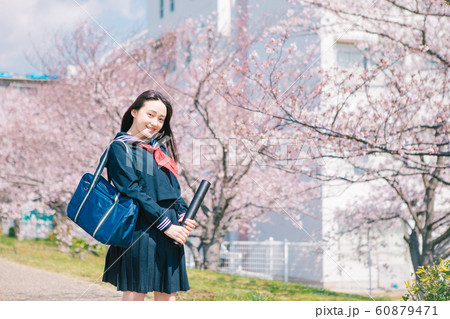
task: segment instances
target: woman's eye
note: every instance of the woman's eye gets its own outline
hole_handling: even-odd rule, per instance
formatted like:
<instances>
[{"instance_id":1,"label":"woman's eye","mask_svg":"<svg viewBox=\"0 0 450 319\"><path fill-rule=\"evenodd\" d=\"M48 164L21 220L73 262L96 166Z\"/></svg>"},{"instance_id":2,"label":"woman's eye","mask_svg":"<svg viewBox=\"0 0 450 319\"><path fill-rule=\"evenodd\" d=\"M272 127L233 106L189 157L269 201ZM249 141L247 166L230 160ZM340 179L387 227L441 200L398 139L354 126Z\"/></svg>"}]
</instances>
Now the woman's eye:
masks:
<instances>
[{"instance_id":1,"label":"woman's eye","mask_svg":"<svg viewBox=\"0 0 450 319\"><path fill-rule=\"evenodd\" d=\"M162 124L164 121L164 119L160 118L159 120Z\"/></svg>"}]
</instances>

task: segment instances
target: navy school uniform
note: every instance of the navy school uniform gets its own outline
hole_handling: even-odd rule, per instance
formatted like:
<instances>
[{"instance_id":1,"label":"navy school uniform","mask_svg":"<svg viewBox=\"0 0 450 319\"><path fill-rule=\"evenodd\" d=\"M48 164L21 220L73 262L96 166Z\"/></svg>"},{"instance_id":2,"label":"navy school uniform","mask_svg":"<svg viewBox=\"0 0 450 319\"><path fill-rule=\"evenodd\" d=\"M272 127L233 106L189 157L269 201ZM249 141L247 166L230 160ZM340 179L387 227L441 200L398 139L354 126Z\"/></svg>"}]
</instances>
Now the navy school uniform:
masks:
<instances>
[{"instance_id":1,"label":"navy school uniform","mask_svg":"<svg viewBox=\"0 0 450 319\"><path fill-rule=\"evenodd\" d=\"M132 246L126 248L114 246L109 247L106 255L103 281L108 282L116 286L118 291L132 291L142 293L154 291L169 293L189 290L184 253L184 246L179 247L173 244L173 239L162 233L173 224L178 225L178 219L182 217L188 208L187 204L181 197L180 187L176 176L165 167L158 167L151 152L139 146L132 145L119 140L126 138L132 138L129 134L121 132L116 135L115 141L111 144L108 160L106 165L108 176L119 191L129 197L136 199L139 203L139 211ZM161 144L161 150L167 154L165 146Z\"/></svg>"}]
</instances>

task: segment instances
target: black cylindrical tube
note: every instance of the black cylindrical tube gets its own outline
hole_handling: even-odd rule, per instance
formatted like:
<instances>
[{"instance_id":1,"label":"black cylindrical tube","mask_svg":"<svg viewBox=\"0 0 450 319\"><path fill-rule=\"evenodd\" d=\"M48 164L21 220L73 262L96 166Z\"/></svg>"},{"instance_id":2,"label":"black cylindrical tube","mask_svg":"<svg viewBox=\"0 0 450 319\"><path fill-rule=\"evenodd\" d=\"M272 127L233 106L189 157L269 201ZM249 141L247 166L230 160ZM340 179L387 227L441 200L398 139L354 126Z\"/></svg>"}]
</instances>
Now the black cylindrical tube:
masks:
<instances>
[{"instance_id":1,"label":"black cylindrical tube","mask_svg":"<svg viewBox=\"0 0 450 319\"><path fill-rule=\"evenodd\" d=\"M205 196L208 191L211 184L207 181L206 180L202 180L191 202L181 223L181 226L185 226L185 220L188 219L194 219L196 215L196 214L200 207ZM176 245L181 246L177 241L173 241Z\"/></svg>"}]
</instances>

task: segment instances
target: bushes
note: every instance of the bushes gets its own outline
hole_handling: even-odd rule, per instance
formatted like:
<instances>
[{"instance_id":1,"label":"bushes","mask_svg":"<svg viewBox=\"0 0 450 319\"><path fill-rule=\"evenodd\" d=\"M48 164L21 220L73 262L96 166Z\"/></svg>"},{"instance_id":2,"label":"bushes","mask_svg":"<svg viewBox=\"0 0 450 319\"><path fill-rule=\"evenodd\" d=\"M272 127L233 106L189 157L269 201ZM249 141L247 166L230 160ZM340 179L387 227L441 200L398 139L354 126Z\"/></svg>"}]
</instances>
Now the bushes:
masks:
<instances>
[{"instance_id":1,"label":"bushes","mask_svg":"<svg viewBox=\"0 0 450 319\"><path fill-rule=\"evenodd\" d=\"M74 232L74 227L78 227L71 221L67 218L60 220L55 228L50 234L49 239L54 242L58 245L61 251L66 252L70 252L73 256L81 259L85 259L88 253L92 253L97 256L105 253L106 249L106 246L98 242L94 239L88 236L84 237L78 237L75 231Z\"/></svg>"},{"instance_id":2,"label":"bushes","mask_svg":"<svg viewBox=\"0 0 450 319\"><path fill-rule=\"evenodd\" d=\"M416 272L418 280L412 279L411 284L409 280L405 282L408 294L402 297L405 300L410 300L417 301L421 300L426 301L443 301L450 300L450 259L445 260L439 259L439 264L434 263L432 266L420 266Z\"/></svg>"}]
</instances>

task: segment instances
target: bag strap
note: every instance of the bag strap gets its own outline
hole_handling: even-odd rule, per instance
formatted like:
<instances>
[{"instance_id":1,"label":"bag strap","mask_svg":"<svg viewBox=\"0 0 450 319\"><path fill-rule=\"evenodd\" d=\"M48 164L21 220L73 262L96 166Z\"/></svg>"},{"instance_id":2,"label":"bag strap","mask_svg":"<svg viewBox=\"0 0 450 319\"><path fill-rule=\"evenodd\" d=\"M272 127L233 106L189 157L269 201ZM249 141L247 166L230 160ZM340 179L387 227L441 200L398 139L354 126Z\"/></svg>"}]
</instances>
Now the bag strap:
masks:
<instances>
[{"instance_id":1,"label":"bag strap","mask_svg":"<svg viewBox=\"0 0 450 319\"><path fill-rule=\"evenodd\" d=\"M106 163L108 156L110 145L109 145L102 155L98 166L94 174L93 179L90 186L79 207L74 217L74 222L77 222L77 219L79 214L84 206L85 203L90 194L97 184L100 178L100 176L106 164Z\"/></svg>"},{"instance_id":2,"label":"bag strap","mask_svg":"<svg viewBox=\"0 0 450 319\"><path fill-rule=\"evenodd\" d=\"M125 147L127 154L127 156L130 156L128 148L125 142L121 141L122 140L115 139L105 150L103 154L100 159L97 169L95 171L93 180L92 184L95 185L97 184L104 169L108 159L109 154L109 150L112 144L116 141L123 143ZM110 183L111 181L108 175L108 179Z\"/></svg>"},{"instance_id":3,"label":"bag strap","mask_svg":"<svg viewBox=\"0 0 450 319\"><path fill-rule=\"evenodd\" d=\"M94 176L92 181L91 188L95 187L97 184L104 169L108 159L109 151L111 144L106 148L100 159L99 163L95 171L93 176Z\"/></svg>"},{"instance_id":4,"label":"bag strap","mask_svg":"<svg viewBox=\"0 0 450 319\"><path fill-rule=\"evenodd\" d=\"M92 182L86 194L75 215L74 220L76 222L79 214L81 211L87 199L92 191L96 186L98 183L100 179L100 177L104 169L107 162L108 157L110 148L112 144L114 141L106 148L100 159L99 163L94 173ZM118 191L114 199L114 206L117 204L118 198L120 194ZM125 143L124 142L127 153L127 157L128 155L128 149Z\"/></svg>"}]
</instances>

